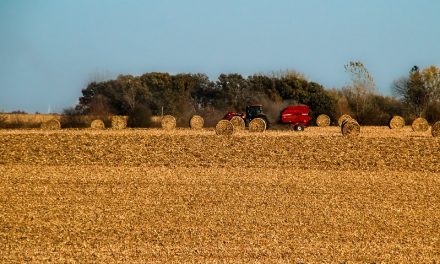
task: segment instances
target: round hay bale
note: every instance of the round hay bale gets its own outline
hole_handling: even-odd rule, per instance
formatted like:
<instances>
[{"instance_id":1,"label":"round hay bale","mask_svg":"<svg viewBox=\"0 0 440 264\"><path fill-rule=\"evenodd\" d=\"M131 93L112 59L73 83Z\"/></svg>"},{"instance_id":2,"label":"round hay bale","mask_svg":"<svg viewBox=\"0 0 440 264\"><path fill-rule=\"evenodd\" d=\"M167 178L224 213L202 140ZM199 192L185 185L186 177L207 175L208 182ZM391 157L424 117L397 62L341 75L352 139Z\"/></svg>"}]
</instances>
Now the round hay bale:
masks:
<instances>
[{"instance_id":1,"label":"round hay bale","mask_svg":"<svg viewBox=\"0 0 440 264\"><path fill-rule=\"evenodd\" d=\"M432 126L431 131L433 137L440 137L440 121L438 121Z\"/></svg>"},{"instance_id":2,"label":"round hay bale","mask_svg":"<svg viewBox=\"0 0 440 264\"><path fill-rule=\"evenodd\" d=\"M392 116L394 117L390 120L389 125L390 129L399 129L404 127L405 125L405 119L403 117L399 116Z\"/></svg>"},{"instance_id":3,"label":"round hay bale","mask_svg":"<svg viewBox=\"0 0 440 264\"><path fill-rule=\"evenodd\" d=\"M126 116L112 116L111 119L111 125L113 129L125 129L127 127L127 123L128 117Z\"/></svg>"},{"instance_id":4,"label":"round hay bale","mask_svg":"<svg viewBox=\"0 0 440 264\"><path fill-rule=\"evenodd\" d=\"M351 118L348 118L344 119L341 125L341 127L345 125L347 122L351 121L352 122L356 122L356 123L358 122L354 119L350 117Z\"/></svg>"},{"instance_id":5,"label":"round hay bale","mask_svg":"<svg viewBox=\"0 0 440 264\"><path fill-rule=\"evenodd\" d=\"M317 117L316 124L320 127L326 127L330 125L331 120L329 116L325 114L322 114Z\"/></svg>"},{"instance_id":6,"label":"round hay bale","mask_svg":"<svg viewBox=\"0 0 440 264\"><path fill-rule=\"evenodd\" d=\"M266 122L261 118L254 118L249 124L249 131L252 132L264 132L266 129Z\"/></svg>"},{"instance_id":7,"label":"round hay bale","mask_svg":"<svg viewBox=\"0 0 440 264\"><path fill-rule=\"evenodd\" d=\"M41 124L41 128L47 130L57 130L61 129L61 124L59 120L55 119L51 119L51 120L44 122Z\"/></svg>"},{"instance_id":8,"label":"round hay bale","mask_svg":"<svg viewBox=\"0 0 440 264\"><path fill-rule=\"evenodd\" d=\"M338 120L338 125L341 126L342 126L342 124L346 119L350 119L351 117L351 116L347 114L343 114L345 115L340 116Z\"/></svg>"},{"instance_id":9,"label":"round hay bale","mask_svg":"<svg viewBox=\"0 0 440 264\"><path fill-rule=\"evenodd\" d=\"M343 136L350 137L355 137L359 135L360 133L360 126L357 121L351 118L344 120L344 121L341 126L341 131L343 135Z\"/></svg>"},{"instance_id":10,"label":"round hay bale","mask_svg":"<svg viewBox=\"0 0 440 264\"><path fill-rule=\"evenodd\" d=\"M173 130L176 126L176 118L174 116L170 115L164 115L161 121L161 127L165 130Z\"/></svg>"},{"instance_id":11,"label":"round hay bale","mask_svg":"<svg viewBox=\"0 0 440 264\"><path fill-rule=\"evenodd\" d=\"M230 121L226 120L220 120L217 124L215 128L216 134L219 135L232 135L234 132L234 127L232 123Z\"/></svg>"},{"instance_id":12,"label":"round hay bale","mask_svg":"<svg viewBox=\"0 0 440 264\"><path fill-rule=\"evenodd\" d=\"M105 125L103 121L99 119L95 119L97 120L93 120L91 123L90 128L93 129L105 129Z\"/></svg>"},{"instance_id":13,"label":"round hay bale","mask_svg":"<svg viewBox=\"0 0 440 264\"><path fill-rule=\"evenodd\" d=\"M244 130L245 128L245 123L244 119L239 116L234 116L230 121L233 125L235 130L239 131L240 130Z\"/></svg>"},{"instance_id":14,"label":"round hay bale","mask_svg":"<svg viewBox=\"0 0 440 264\"><path fill-rule=\"evenodd\" d=\"M429 124L426 119L419 117L413 121L412 126L413 131L418 132L424 132L428 130L429 128Z\"/></svg>"},{"instance_id":15,"label":"round hay bale","mask_svg":"<svg viewBox=\"0 0 440 264\"><path fill-rule=\"evenodd\" d=\"M194 115L190 120L190 127L193 129L202 129L204 125L204 121L203 117L202 117L198 115Z\"/></svg>"}]
</instances>

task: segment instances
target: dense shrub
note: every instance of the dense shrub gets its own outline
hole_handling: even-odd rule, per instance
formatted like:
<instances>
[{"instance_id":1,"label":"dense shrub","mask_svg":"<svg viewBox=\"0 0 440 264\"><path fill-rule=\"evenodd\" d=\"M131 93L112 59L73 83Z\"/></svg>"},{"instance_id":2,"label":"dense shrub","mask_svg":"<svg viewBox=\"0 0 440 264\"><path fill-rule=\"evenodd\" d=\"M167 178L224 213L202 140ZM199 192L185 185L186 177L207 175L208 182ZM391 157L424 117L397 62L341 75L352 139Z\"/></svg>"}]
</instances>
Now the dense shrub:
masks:
<instances>
[{"instance_id":1,"label":"dense shrub","mask_svg":"<svg viewBox=\"0 0 440 264\"><path fill-rule=\"evenodd\" d=\"M151 123L151 116L152 116L150 108L147 107L142 105L139 105L132 111L128 117L128 124L127 122L128 127L150 127Z\"/></svg>"}]
</instances>

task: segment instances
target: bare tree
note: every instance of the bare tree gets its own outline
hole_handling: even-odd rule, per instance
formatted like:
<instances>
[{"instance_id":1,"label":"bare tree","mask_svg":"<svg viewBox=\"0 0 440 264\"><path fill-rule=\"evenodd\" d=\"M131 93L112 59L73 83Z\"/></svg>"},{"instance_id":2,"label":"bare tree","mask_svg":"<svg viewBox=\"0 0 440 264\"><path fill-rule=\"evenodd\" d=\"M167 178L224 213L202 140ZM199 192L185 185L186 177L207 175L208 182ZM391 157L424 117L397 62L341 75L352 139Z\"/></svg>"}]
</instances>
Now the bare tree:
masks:
<instances>
[{"instance_id":1,"label":"bare tree","mask_svg":"<svg viewBox=\"0 0 440 264\"><path fill-rule=\"evenodd\" d=\"M394 95L398 97L403 102L407 104L413 113L417 116L426 116L427 110L432 103L440 103L440 68L434 66L430 66L420 71L419 66L414 66L411 70L408 77L403 77L395 81L392 87Z\"/></svg>"},{"instance_id":2,"label":"bare tree","mask_svg":"<svg viewBox=\"0 0 440 264\"><path fill-rule=\"evenodd\" d=\"M350 74L352 84L345 88L348 89L353 98L355 102L355 106L356 116L358 118L365 108L367 103L368 95L375 94L375 84L373 79L371 75L366 68L362 62L358 61L350 61L348 64L344 65L345 70Z\"/></svg>"}]
</instances>

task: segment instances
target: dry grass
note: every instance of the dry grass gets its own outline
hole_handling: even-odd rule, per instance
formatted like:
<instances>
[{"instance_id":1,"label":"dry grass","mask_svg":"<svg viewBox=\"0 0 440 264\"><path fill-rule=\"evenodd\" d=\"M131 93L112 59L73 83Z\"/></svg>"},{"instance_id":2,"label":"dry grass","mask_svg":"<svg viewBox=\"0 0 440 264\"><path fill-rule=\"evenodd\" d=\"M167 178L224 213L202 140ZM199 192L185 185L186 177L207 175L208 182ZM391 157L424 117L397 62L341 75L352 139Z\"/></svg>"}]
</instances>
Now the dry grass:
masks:
<instances>
[{"instance_id":1,"label":"dry grass","mask_svg":"<svg viewBox=\"0 0 440 264\"><path fill-rule=\"evenodd\" d=\"M47 122L53 119L55 119L59 121L61 119L61 115L55 114L0 114L0 117L4 118L6 123L31 123L29 124L38 123L42 123Z\"/></svg>"},{"instance_id":2,"label":"dry grass","mask_svg":"<svg viewBox=\"0 0 440 264\"><path fill-rule=\"evenodd\" d=\"M432 136L430 131L414 133L410 127L392 131L387 127L362 127L362 131L356 139L342 137L339 127L309 127L302 133L269 130L264 133L243 132L229 137L218 137L213 129L177 129L166 133L161 129L92 130L0 130L0 263L29 262L102 262L106 263L123 262L231 262L314 263L318 262L347 263L397 262L404 263L432 263L440 259L440 241L438 237L440 226L440 140Z\"/></svg>"},{"instance_id":3,"label":"dry grass","mask_svg":"<svg viewBox=\"0 0 440 264\"><path fill-rule=\"evenodd\" d=\"M40 124L48 121L54 119L56 119L60 121L64 118L69 116L65 116L57 114L0 114L0 121L2 121L8 125L19 124L23 127L39 127ZM81 122L88 124L92 122L93 120L98 119L107 120L111 119L111 116L106 116L85 115L78 117ZM155 127L160 127L162 116L152 116L150 121Z\"/></svg>"}]
</instances>

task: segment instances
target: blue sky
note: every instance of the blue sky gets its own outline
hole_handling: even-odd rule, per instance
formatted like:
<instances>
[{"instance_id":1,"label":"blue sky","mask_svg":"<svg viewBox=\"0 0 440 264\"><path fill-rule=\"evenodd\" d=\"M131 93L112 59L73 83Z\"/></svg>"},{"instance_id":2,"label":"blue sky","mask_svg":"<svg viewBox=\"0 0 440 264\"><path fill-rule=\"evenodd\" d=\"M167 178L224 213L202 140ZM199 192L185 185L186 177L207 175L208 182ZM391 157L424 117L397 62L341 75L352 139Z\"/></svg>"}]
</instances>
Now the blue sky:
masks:
<instances>
[{"instance_id":1,"label":"blue sky","mask_svg":"<svg viewBox=\"0 0 440 264\"><path fill-rule=\"evenodd\" d=\"M373 76L379 93L389 95L392 82L407 73L414 64L423 67L430 65L440 65L440 0L409 0L302 0L224 0L220 1L198 0L124 0L0 0L0 111L24 110L30 112L47 112L49 104L53 111L61 112L63 108L75 105L82 89L91 81L113 78L120 74L138 75L149 71L206 73L213 80L220 74L236 72L245 75L290 69L303 73L311 80L322 84L328 88L339 88L349 83L349 77L342 66L351 60L361 60Z\"/></svg>"}]
</instances>

